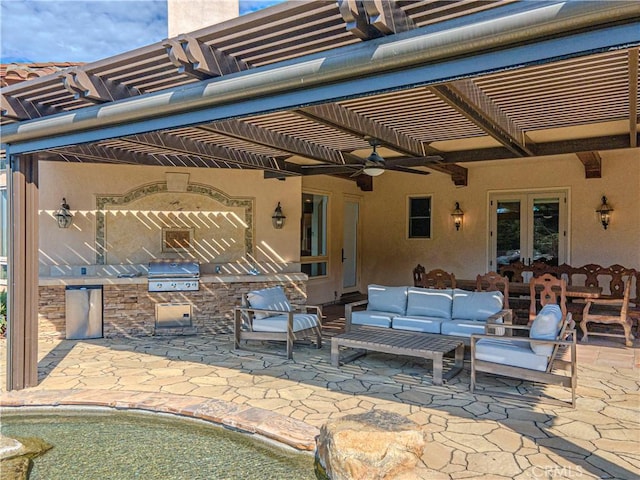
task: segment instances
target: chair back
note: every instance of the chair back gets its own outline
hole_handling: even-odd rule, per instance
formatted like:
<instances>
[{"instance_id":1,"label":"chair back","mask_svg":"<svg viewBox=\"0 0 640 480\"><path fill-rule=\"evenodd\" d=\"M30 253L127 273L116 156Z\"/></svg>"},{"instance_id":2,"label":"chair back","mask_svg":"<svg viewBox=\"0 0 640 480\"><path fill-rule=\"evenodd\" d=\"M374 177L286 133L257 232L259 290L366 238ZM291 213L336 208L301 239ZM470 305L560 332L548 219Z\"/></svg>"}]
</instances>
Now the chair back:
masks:
<instances>
[{"instance_id":1,"label":"chair back","mask_svg":"<svg viewBox=\"0 0 640 480\"><path fill-rule=\"evenodd\" d=\"M483 275L477 275L476 280L476 291L499 291L503 293L503 309L509 309L509 281L508 277L499 275L496 271L491 271Z\"/></svg>"},{"instance_id":2,"label":"chair back","mask_svg":"<svg viewBox=\"0 0 640 480\"><path fill-rule=\"evenodd\" d=\"M414 268L413 272L413 276L414 286L418 287L422 285L422 281L423 277L426 272L425 267L419 264Z\"/></svg>"},{"instance_id":3,"label":"chair back","mask_svg":"<svg viewBox=\"0 0 640 480\"><path fill-rule=\"evenodd\" d=\"M530 301L529 318L530 322L534 320L537 314L537 303L541 306L548 304L555 304L559 305L562 313L563 320L567 317L566 296L566 280L557 278L551 274L545 274L538 277L533 277L530 281Z\"/></svg>"},{"instance_id":4,"label":"chair back","mask_svg":"<svg viewBox=\"0 0 640 480\"><path fill-rule=\"evenodd\" d=\"M629 307L631 291L631 287L633 278L633 274L628 274L625 282L623 299L622 304L621 313L620 315L622 319L627 318Z\"/></svg>"},{"instance_id":5,"label":"chair back","mask_svg":"<svg viewBox=\"0 0 640 480\"><path fill-rule=\"evenodd\" d=\"M419 286L425 288L443 289L452 288L456 288L455 274L439 269L435 269L426 273L422 276L422 280Z\"/></svg>"}]
</instances>

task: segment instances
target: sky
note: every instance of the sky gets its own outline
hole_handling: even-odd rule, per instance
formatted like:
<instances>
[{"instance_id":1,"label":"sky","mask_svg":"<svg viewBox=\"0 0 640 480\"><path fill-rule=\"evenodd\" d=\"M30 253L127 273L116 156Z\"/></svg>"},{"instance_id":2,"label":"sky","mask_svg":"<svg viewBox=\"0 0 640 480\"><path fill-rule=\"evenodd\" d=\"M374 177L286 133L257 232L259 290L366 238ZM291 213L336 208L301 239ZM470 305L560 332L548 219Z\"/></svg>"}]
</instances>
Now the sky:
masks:
<instances>
[{"instance_id":1,"label":"sky","mask_svg":"<svg viewBox=\"0 0 640 480\"><path fill-rule=\"evenodd\" d=\"M92 62L160 41L167 38L167 11L166 0L0 0L0 63L67 62ZM283 0L240 0L240 15L279 3ZM214 6L216 0L210 0Z\"/></svg>"}]
</instances>

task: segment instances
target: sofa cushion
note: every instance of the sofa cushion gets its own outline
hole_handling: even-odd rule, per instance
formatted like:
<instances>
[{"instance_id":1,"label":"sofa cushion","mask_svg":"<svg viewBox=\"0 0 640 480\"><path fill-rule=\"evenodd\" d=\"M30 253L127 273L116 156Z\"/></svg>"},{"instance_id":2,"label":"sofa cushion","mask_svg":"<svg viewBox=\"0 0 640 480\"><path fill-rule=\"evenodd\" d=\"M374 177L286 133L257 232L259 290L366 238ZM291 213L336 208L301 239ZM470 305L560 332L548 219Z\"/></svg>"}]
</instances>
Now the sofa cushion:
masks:
<instances>
[{"instance_id":1,"label":"sofa cushion","mask_svg":"<svg viewBox=\"0 0 640 480\"><path fill-rule=\"evenodd\" d=\"M396 314L392 312L365 310L363 311L356 311L352 312L351 321L352 325L366 325L390 328L391 326L392 319Z\"/></svg>"},{"instance_id":2,"label":"sofa cushion","mask_svg":"<svg viewBox=\"0 0 640 480\"><path fill-rule=\"evenodd\" d=\"M483 334L485 333L486 322L480 321L456 319L442 322L440 334L447 335L469 337L474 333Z\"/></svg>"},{"instance_id":3,"label":"sofa cushion","mask_svg":"<svg viewBox=\"0 0 640 480\"><path fill-rule=\"evenodd\" d=\"M482 320L486 321L488 317L502 310L504 297L502 293L498 291L484 292L474 292L456 289L453 297L452 318L456 319L477 320Z\"/></svg>"},{"instance_id":4,"label":"sofa cushion","mask_svg":"<svg viewBox=\"0 0 640 480\"><path fill-rule=\"evenodd\" d=\"M292 307L288 301L281 286L278 286L259 290L251 291L247 294L247 300L252 308L277 311L271 314L260 312L256 312L255 317L257 320L271 316L279 315L279 312L287 312L292 311Z\"/></svg>"},{"instance_id":5,"label":"sofa cushion","mask_svg":"<svg viewBox=\"0 0 640 480\"><path fill-rule=\"evenodd\" d=\"M253 330L261 332L287 332L288 314L281 314L273 316L254 320L253 325ZM319 326L318 318L316 314L295 313L293 319L293 331L296 332L306 329Z\"/></svg>"},{"instance_id":6,"label":"sofa cushion","mask_svg":"<svg viewBox=\"0 0 640 480\"><path fill-rule=\"evenodd\" d=\"M398 314L405 314L407 302L407 287L391 287L372 284L368 286L368 303L367 310L387 312Z\"/></svg>"},{"instance_id":7,"label":"sofa cushion","mask_svg":"<svg viewBox=\"0 0 640 480\"><path fill-rule=\"evenodd\" d=\"M403 330L416 331L428 333L439 334L441 333L441 324L445 319L434 317L422 317L400 316L395 316L392 321L392 326L394 329Z\"/></svg>"},{"instance_id":8,"label":"sofa cushion","mask_svg":"<svg viewBox=\"0 0 640 480\"><path fill-rule=\"evenodd\" d=\"M452 310L453 294L453 289L434 289L415 287L408 287L407 309L406 316L410 316L433 317L445 319L450 319Z\"/></svg>"},{"instance_id":9,"label":"sofa cushion","mask_svg":"<svg viewBox=\"0 0 640 480\"><path fill-rule=\"evenodd\" d=\"M560 307L555 304L548 304L543 307L535 318L531 326L529 337L533 339L555 340L559 332L560 325L562 318L562 313ZM552 354L554 346L541 344L531 344L531 348L536 354L548 356Z\"/></svg>"},{"instance_id":10,"label":"sofa cushion","mask_svg":"<svg viewBox=\"0 0 640 480\"><path fill-rule=\"evenodd\" d=\"M475 343L475 359L504 365L508 365L541 371L546 371L548 360L547 356L535 354L527 342L518 341L507 339L494 339L482 338Z\"/></svg>"}]
</instances>

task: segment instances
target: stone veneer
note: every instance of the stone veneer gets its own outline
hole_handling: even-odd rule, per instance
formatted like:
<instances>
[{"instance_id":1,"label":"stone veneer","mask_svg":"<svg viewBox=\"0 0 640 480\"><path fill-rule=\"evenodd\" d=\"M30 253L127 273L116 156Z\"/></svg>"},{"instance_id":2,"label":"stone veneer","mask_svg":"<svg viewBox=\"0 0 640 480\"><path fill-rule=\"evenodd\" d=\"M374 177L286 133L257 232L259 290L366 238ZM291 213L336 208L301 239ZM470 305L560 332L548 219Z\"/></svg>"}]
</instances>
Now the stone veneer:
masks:
<instances>
[{"instance_id":1,"label":"stone veneer","mask_svg":"<svg viewBox=\"0 0 640 480\"><path fill-rule=\"evenodd\" d=\"M240 305L243 294L253 290L281 285L291 303L299 305L306 303L306 280L290 280L284 281L269 280L248 282L236 281L227 283L200 281L200 291L180 292L147 292L147 282L132 284L103 284L103 334L105 338L120 336L150 336L162 333L172 333L177 334L190 332L205 333L231 333L233 329L233 307ZM48 285L39 287L39 336L61 338L66 337L65 316L65 285ZM174 303L192 303L192 329L173 329L157 332L155 326L155 304L160 303Z\"/></svg>"}]
</instances>

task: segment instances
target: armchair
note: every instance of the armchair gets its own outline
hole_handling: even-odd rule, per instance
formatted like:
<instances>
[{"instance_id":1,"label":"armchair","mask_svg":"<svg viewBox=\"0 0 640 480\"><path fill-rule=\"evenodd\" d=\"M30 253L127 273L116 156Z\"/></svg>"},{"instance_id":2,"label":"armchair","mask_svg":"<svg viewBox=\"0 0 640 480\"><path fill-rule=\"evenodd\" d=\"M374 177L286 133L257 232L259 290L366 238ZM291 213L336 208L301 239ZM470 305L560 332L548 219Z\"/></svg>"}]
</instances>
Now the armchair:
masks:
<instances>
[{"instance_id":1,"label":"armchair","mask_svg":"<svg viewBox=\"0 0 640 480\"><path fill-rule=\"evenodd\" d=\"M288 301L282 288L278 286L250 292L243 296L241 306L234 309L234 349L241 349L241 342L250 340L271 341L281 341L286 342L286 355L288 359L292 358L293 345L296 340L310 336L315 337L315 342L318 349L322 346L321 326L322 312L319 306L292 306Z\"/></svg>"},{"instance_id":2,"label":"armchair","mask_svg":"<svg viewBox=\"0 0 640 480\"><path fill-rule=\"evenodd\" d=\"M575 324L564 306L564 280L554 278L532 279L532 305L536 304L536 284L542 284L541 298L542 308L534 317L528 326L511 325L505 324L502 328L508 332L527 332L528 336L514 336L494 334L475 334L471 336L471 391L475 393L477 372L481 372L546 384L557 384L571 389L571 400L567 402L556 398L544 397L534 397L494 390L482 389L481 393L516 398L531 398L556 404L575 406L575 400L577 381ZM552 289L552 285L558 285L560 292L559 296ZM554 302L560 298L560 304Z\"/></svg>"},{"instance_id":3,"label":"armchair","mask_svg":"<svg viewBox=\"0 0 640 480\"><path fill-rule=\"evenodd\" d=\"M630 292L633 275L629 274L624 284L624 294L622 299L589 299L584 307L582 320L580 326L583 334L582 341L587 343L589 334L599 336L624 337L626 347L632 347L634 338L632 331L632 319L629 315ZM588 323L611 324L617 324L623 327L623 334L617 333L600 332L588 331Z\"/></svg>"}]
</instances>

